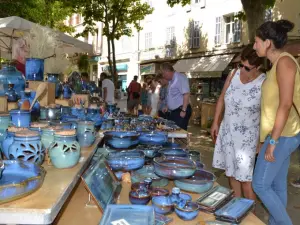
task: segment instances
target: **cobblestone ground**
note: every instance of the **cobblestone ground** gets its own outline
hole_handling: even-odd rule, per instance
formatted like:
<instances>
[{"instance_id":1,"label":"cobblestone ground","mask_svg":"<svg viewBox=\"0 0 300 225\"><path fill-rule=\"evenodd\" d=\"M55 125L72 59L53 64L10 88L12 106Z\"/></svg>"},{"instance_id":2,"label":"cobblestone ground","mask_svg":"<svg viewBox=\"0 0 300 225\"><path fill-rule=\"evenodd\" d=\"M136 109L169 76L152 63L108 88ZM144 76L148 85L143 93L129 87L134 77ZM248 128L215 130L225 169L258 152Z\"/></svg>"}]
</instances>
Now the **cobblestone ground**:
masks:
<instances>
[{"instance_id":1,"label":"cobblestone ground","mask_svg":"<svg viewBox=\"0 0 300 225\"><path fill-rule=\"evenodd\" d=\"M207 169L214 172L217 177L217 181L221 186L229 187L228 181L223 171L221 170L213 169L211 165L212 161L214 146L211 139L209 134L206 130L202 130L198 125L192 125L188 127L188 132L192 133L190 145L190 149L197 150L201 152L201 159L206 166ZM300 224L300 188L295 188L289 184L288 187L288 204L287 209L290 216L292 218L293 224ZM296 151L291 157L291 162L289 170L288 179L289 183L300 175L299 156L300 152ZM267 223L268 218L268 214L260 202L258 204L256 211L257 216L263 221Z\"/></svg>"}]
</instances>

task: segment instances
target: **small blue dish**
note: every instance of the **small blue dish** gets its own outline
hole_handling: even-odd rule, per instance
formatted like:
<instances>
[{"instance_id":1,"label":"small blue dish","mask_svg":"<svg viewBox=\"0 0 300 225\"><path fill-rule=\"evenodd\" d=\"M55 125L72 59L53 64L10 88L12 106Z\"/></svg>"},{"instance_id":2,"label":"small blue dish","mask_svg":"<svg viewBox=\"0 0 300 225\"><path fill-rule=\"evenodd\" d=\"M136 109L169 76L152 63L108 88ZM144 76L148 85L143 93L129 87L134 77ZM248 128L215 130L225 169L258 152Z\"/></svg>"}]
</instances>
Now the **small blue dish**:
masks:
<instances>
[{"instance_id":1,"label":"small blue dish","mask_svg":"<svg viewBox=\"0 0 300 225\"><path fill-rule=\"evenodd\" d=\"M166 143L168 139L167 133L165 132L161 132L154 131L150 132L142 132L139 137L139 140L140 144L149 145L162 145Z\"/></svg>"},{"instance_id":2,"label":"small blue dish","mask_svg":"<svg viewBox=\"0 0 300 225\"><path fill-rule=\"evenodd\" d=\"M135 132L131 132L113 131L106 131L108 132L104 132L104 141L106 145L112 148L117 149L124 149L133 148L137 146L139 142L138 137L139 139L139 133Z\"/></svg>"},{"instance_id":3,"label":"small blue dish","mask_svg":"<svg viewBox=\"0 0 300 225\"><path fill-rule=\"evenodd\" d=\"M175 212L179 218L183 220L188 221L192 220L196 218L199 212L199 208L198 204L194 202L188 201L183 207L178 205L175 205Z\"/></svg>"},{"instance_id":4,"label":"small blue dish","mask_svg":"<svg viewBox=\"0 0 300 225\"><path fill-rule=\"evenodd\" d=\"M129 194L129 199L132 204L139 205L147 205L149 202L151 198L151 194L150 191L141 190L138 190L134 191L130 191Z\"/></svg>"},{"instance_id":5,"label":"small blue dish","mask_svg":"<svg viewBox=\"0 0 300 225\"><path fill-rule=\"evenodd\" d=\"M174 182L176 187L189 192L202 193L206 192L212 188L214 183L216 180L216 178L214 174L210 172L205 170L197 169L193 176L187 179L175 180Z\"/></svg>"},{"instance_id":6,"label":"small blue dish","mask_svg":"<svg viewBox=\"0 0 300 225\"><path fill-rule=\"evenodd\" d=\"M152 206L154 207L154 211L157 213L162 214L164 215L169 213L173 211L174 206L169 197L170 196L155 196L153 197L152 198Z\"/></svg>"},{"instance_id":7,"label":"small blue dish","mask_svg":"<svg viewBox=\"0 0 300 225\"><path fill-rule=\"evenodd\" d=\"M183 157L188 157L189 153L185 150L181 148L171 148L167 149L163 149L159 151L159 153L165 156Z\"/></svg>"},{"instance_id":8,"label":"small blue dish","mask_svg":"<svg viewBox=\"0 0 300 225\"><path fill-rule=\"evenodd\" d=\"M141 168L144 165L145 161L145 157L143 152L139 151L128 151L130 152L124 151L120 151L122 152L112 152L107 155L106 158L107 161L112 170L118 170L129 171Z\"/></svg>"}]
</instances>

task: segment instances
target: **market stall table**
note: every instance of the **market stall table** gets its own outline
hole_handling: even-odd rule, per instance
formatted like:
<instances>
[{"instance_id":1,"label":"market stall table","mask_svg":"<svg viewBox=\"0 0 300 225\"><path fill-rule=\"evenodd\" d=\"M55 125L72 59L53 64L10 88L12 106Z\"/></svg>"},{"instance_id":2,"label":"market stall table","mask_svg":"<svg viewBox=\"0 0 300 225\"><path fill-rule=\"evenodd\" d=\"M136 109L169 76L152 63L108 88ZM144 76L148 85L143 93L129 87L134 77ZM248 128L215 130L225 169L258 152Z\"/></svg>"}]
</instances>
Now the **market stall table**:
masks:
<instances>
[{"instance_id":1,"label":"market stall table","mask_svg":"<svg viewBox=\"0 0 300 225\"><path fill-rule=\"evenodd\" d=\"M81 157L79 162L75 167L68 169L58 169L52 166L49 166L46 161L43 166L47 173L45 177L44 182L41 188L32 194L21 199L0 205L0 224L51 224L72 192L79 180L81 175L87 167L102 138L97 138L92 146L85 148L81 148Z\"/></svg>"}]
</instances>

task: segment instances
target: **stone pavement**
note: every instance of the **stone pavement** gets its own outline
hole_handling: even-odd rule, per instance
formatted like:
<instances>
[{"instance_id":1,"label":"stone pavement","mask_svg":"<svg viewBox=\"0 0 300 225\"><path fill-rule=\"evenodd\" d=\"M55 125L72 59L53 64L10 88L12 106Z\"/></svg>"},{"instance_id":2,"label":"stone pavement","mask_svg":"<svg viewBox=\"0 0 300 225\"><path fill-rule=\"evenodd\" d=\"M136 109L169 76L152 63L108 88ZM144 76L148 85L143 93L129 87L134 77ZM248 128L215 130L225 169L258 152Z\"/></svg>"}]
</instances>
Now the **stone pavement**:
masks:
<instances>
[{"instance_id":1,"label":"stone pavement","mask_svg":"<svg viewBox=\"0 0 300 225\"><path fill-rule=\"evenodd\" d=\"M206 131L201 129L199 125L192 125L188 127L188 132L192 133L190 147L190 149L197 150L201 152L201 158L202 162L206 165L206 169L214 172L217 177L217 181L221 186L229 187L228 180L224 174L224 171L215 169L211 167L212 161L214 146L210 137L209 133ZM288 202L287 209L290 216L294 224L300 224L300 188L295 188L289 184L288 189ZM291 157L291 162L289 170L288 179L289 183L295 178L300 175L299 156L300 152L296 150ZM258 204L256 211L257 216L263 221L267 224L268 216L267 212L261 203Z\"/></svg>"}]
</instances>

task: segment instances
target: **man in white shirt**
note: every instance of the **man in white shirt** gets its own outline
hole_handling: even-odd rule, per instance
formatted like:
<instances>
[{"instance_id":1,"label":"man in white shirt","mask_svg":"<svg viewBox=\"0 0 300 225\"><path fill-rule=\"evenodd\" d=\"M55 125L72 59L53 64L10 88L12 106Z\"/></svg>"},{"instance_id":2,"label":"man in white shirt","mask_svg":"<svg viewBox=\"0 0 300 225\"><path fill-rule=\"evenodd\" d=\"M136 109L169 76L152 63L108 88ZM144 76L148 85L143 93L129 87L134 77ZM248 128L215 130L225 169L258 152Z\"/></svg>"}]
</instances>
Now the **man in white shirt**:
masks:
<instances>
[{"instance_id":1,"label":"man in white shirt","mask_svg":"<svg viewBox=\"0 0 300 225\"><path fill-rule=\"evenodd\" d=\"M109 79L107 74L103 72L102 74L101 72L102 86L102 97L105 102L109 104L114 104L115 102L114 97L115 87L113 82Z\"/></svg>"}]
</instances>

